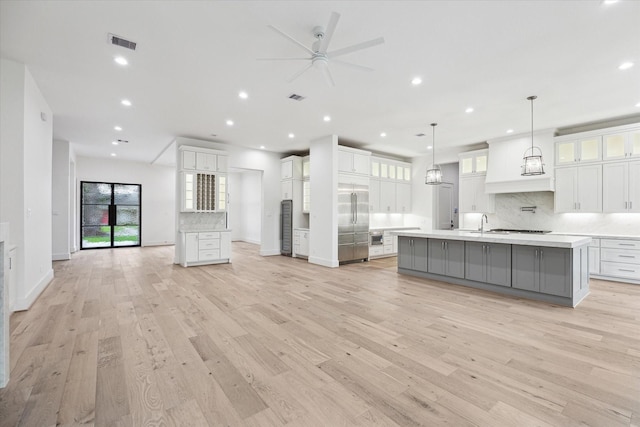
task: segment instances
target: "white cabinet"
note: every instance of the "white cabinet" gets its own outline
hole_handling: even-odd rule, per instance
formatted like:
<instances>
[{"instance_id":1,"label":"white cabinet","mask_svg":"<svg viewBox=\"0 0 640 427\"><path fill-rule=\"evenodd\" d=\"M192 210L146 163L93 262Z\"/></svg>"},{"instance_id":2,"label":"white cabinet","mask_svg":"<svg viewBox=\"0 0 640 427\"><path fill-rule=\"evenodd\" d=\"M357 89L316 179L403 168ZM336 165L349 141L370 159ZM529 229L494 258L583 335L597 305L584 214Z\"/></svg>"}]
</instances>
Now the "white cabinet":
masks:
<instances>
[{"instance_id":1,"label":"white cabinet","mask_svg":"<svg viewBox=\"0 0 640 427\"><path fill-rule=\"evenodd\" d=\"M293 197L293 180L285 180L281 182L281 199L284 200L291 200Z\"/></svg>"},{"instance_id":2,"label":"white cabinet","mask_svg":"<svg viewBox=\"0 0 640 427\"><path fill-rule=\"evenodd\" d=\"M380 187L379 200L380 208L379 212L386 213L397 213L396 204L396 183L391 181L385 180L379 181Z\"/></svg>"},{"instance_id":3,"label":"white cabinet","mask_svg":"<svg viewBox=\"0 0 640 427\"><path fill-rule=\"evenodd\" d=\"M559 213L576 212L593 213L598 212L602 212L602 165L597 164L576 167L558 168L555 171L556 176L555 207L555 212Z\"/></svg>"},{"instance_id":4,"label":"white cabinet","mask_svg":"<svg viewBox=\"0 0 640 427\"><path fill-rule=\"evenodd\" d=\"M370 153L360 150L352 149L345 147L339 147L338 152L338 170L342 173L351 173L369 176L370 172Z\"/></svg>"},{"instance_id":5,"label":"white cabinet","mask_svg":"<svg viewBox=\"0 0 640 427\"><path fill-rule=\"evenodd\" d=\"M636 157L640 157L640 130L634 130L632 131L603 135L603 156L604 160L614 160L627 159Z\"/></svg>"},{"instance_id":6,"label":"white cabinet","mask_svg":"<svg viewBox=\"0 0 640 427\"><path fill-rule=\"evenodd\" d=\"M459 174L460 176L476 174L486 174L488 161L488 150L479 150L465 153L459 155Z\"/></svg>"},{"instance_id":7,"label":"white cabinet","mask_svg":"<svg viewBox=\"0 0 640 427\"><path fill-rule=\"evenodd\" d=\"M196 153L193 151L184 150L183 152L182 150L182 169L187 170L195 170L196 168Z\"/></svg>"},{"instance_id":8,"label":"white cabinet","mask_svg":"<svg viewBox=\"0 0 640 427\"><path fill-rule=\"evenodd\" d=\"M371 157L371 174L369 194L370 213L411 213L411 164L406 162L378 157Z\"/></svg>"},{"instance_id":9,"label":"white cabinet","mask_svg":"<svg viewBox=\"0 0 640 427\"><path fill-rule=\"evenodd\" d=\"M298 156L290 156L281 160L281 180L290 179L302 179L303 169L303 165L302 158Z\"/></svg>"},{"instance_id":10,"label":"white cabinet","mask_svg":"<svg viewBox=\"0 0 640 427\"><path fill-rule=\"evenodd\" d=\"M600 239L593 238L589 245L588 249L589 271L590 274L600 274Z\"/></svg>"},{"instance_id":11,"label":"white cabinet","mask_svg":"<svg viewBox=\"0 0 640 427\"><path fill-rule=\"evenodd\" d=\"M376 213L381 211L380 204L380 185L381 181L378 179L370 179L369 196L369 201L370 209L369 209L371 213Z\"/></svg>"},{"instance_id":12,"label":"white cabinet","mask_svg":"<svg viewBox=\"0 0 640 427\"><path fill-rule=\"evenodd\" d=\"M580 162L583 163L600 161L602 158L602 138L599 136L592 136L590 137L561 141L556 143L556 165L567 165Z\"/></svg>"},{"instance_id":13,"label":"white cabinet","mask_svg":"<svg viewBox=\"0 0 640 427\"><path fill-rule=\"evenodd\" d=\"M202 152L196 152L196 169L201 171L205 171L216 172L217 170L217 157L215 154Z\"/></svg>"},{"instance_id":14,"label":"white cabinet","mask_svg":"<svg viewBox=\"0 0 640 427\"><path fill-rule=\"evenodd\" d=\"M226 179L226 175L222 174L214 174L190 172L183 171L181 174L181 212L221 212L226 210L227 190Z\"/></svg>"},{"instance_id":15,"label":"white cabinet","mask_svg":"<svg viewBox=\"0 0 640 427\"><path fill-rule=\"evenodd\" d=\"M308 180L304 180L303 183L303 198L302 209L303 213L309 213L310 211L310 203L311 199L310 188L310 181Z\"/></svg>"},{"instance_id":16,"label":"white cabinet","mask_svg":"<svg viewBox=\"0 0 640 427\"><path fill-rule=\"evenodd\" d=\"M181 161L180 166L182 170L209 172L218 172L227 173L227 155L222 152L218 152L202 148L192 147L180 147L180 151Z\"/></svg>"},{"instance_id":17,"label":"white cabinet","mask_svg":"<svg viewBox=\"0 0 640 427\"><path fill-rule=\"evenodd\" d=\"M203 232L189 232L183 233L183 242L184 252L182 265L186 267L190 265L200 265L212 263L229 262L231 257L231 235L230 231L207 231Z\"/></svg>"},{"instance_id":18,"label":"white cabinet","mask_svg":"<svg viewBox=\"0 0 640 427\"><path fill-rule=\"evenodd\" d=\"M309 257L309 229L294 229L294 256L299 257Z\"/></svg>"},{"instance_id":19,"label":"white cabinet","mask_svg":"<svg viewBox=\"0 0 640 427\"><path fill-rule=\"evenodd\" d=\"M603 200L603 212L615 213L618 212L640 212L640 161L624 162L607 163L603 165L603 187L604 191Z\"/></svg>"},{"instance_id":20,"label":"white cabinet","mask_svg":"<svg viewBox=\"0 0 640 427\"><path fill-rule=\"evenodd\" d=\"M407 183L396 182L396 211L399 213L411 213L411 184Z\"/></svg>"},{"instance_id":21,"label":"white cabinet","mask_svg":"<svg viewBox=\"0 0 640 427\"><path fill-rule=\"evenodd\" d=\"M606 278L623 279L629 279L637 283L640 281L640 240L634 239L618 239L604 238L600 240L601 244L601 266L600 275Z\"/></svg>"},{"instance_id":22,"label":"white cabinet","mask_svg":"<svg viewBox=\"0 0 640 427\"><path fill-rule=\"evenodd\" d=\"M472 176L461 177L459 181L459 211L462 213L469 213L473 212L484 213L491 213L495 212L495 195L485 193L485 175L476 175Z\"/></svg>"},{"instance_id":23,"label":"white cabinet","mask_svg":"<svg viewBox=\"0 0 640 427\"><path fill-rule=\"evenodd\" d=\"M310 177L310 157L309 155L302 157L302 178L305 179L309 179Z\"/></svg>"}]
</instances>

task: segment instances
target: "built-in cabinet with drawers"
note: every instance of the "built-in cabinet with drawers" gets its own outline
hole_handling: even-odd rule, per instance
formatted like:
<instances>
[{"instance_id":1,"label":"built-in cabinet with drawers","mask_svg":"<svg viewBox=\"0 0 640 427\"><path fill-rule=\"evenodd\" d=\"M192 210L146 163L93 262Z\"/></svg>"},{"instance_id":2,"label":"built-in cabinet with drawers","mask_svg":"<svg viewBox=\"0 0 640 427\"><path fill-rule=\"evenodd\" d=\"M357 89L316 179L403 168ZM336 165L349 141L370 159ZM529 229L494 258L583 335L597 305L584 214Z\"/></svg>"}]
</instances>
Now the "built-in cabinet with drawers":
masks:
<instances>
[{"instance_id":1,"label":"built-in cabinet with drawers","mask_svg":"<svg viewBox=\"0 0 640 427\"><path fill-rule=\"evenodd\" d=\"M309 219L308 215L310 208L310 157L294 155L281 159L281 200L292 200L292 226L290 232L293 239L292 254L293 257L308 257L309 251Z\"/></svg>"},{"instance_id":2,"label":"built-in cabinet with drawers","mask_svg":"<svg viewBox=\"0 0 640 427\"><path fill-rule=\"evenodd\" d=\"M621 213L640 212L640 126L633 124L570 135L555 137L556 154L555 167L555 212L560 213L574 212L585 213Z\"/></svg>"},{"instance_id":3,"label":"built-in cabinet with drawers","mask_svg":"<svg viewBox=\"0 0 640 427\"><path fill-rule=\"evenodd\" d=\"M227 204L227 153L195 147L181 146L179 150L180 160L179 165L181 166L179 171L180 181L180 212L226 212Z\"/></svg>"},{"instance_id":4,"label":"built-in cabinet with drawers","mask_svg":"<svg viewBox=\"0 0 640 427\"><path fill-rule=\"evenodd\" d=\"M185 252L182 264L185 267L196 265L219 263L226 263L230 261L231 253L231 235L230 231L216 231L214 232L186 232L182 234L184 240L183 245Z\"/></svg>"},{"instance_id":5,"label":"built-in cabinet with drawers","mask_svg":"<svg viewBox=\"0 0 640 427\"><path fill-rule=\"evenodd\" d=\"M309 229L296 228L294 230L293 251L296 257L301 257L308 258L309 254Z\"/></svg>"},{"instance_id":6,"label":"built-in cabinet with drawers","mask_svg":"<svg viewBox=\"0 0 640 427\"><path fill-rule=\"evenodd\" d=\"M411 213L411 164L406 162L376 157L371 157L371 170L369 194L369 204L371 213Z\"/></svg>"},{"instance_id":7,"label":"built-in cabinet with drawers","mask_svg":"<svg viewBox=\"0 0 640 427\"><path fill-rule=\"evenodd\" d=\"M598 241L598 247L590 247L590 262L591 260L591 251L598 254L599 262L599 268L591 271L593 277L611 280L635 283L640 285L640 239L626 238L601 237ZM596 262L595 254L592 261Z\"/></svg>"},{"instance_id":8,"label":"built-in cabinet with drawers","mask_svg":"<svg viewBox=\"0 0 640 427\"><path fill-rule=\"evenodd\" d=\"M478 150L459 154L459 211L462 213L495 213L495 195L486 193L485 188L485 184L488 160L488 150Z\"/></svg>"}]
</instances>

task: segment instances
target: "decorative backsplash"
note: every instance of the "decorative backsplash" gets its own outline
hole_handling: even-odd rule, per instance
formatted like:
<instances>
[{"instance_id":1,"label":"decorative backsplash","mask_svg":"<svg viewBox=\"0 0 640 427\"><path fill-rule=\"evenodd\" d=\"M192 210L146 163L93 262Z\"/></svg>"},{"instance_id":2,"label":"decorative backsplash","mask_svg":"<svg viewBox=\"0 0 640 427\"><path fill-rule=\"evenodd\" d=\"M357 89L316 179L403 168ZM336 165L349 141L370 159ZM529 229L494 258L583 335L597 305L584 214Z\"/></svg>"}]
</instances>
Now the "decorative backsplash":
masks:
<instances>
[{"instance_id":1,"label":"decorative backsplash","mask_svg":"<svg viewBox=\"0 0 640 427\"><path fill-rule=\"evenodd\" d=\"M212 213L206 212L208 213L179 213L179 227L180 231L196 231L217 230L226 228L226 212L218 212Z\"/></svg>"},{"instance_id":2,"label":"decorative backsplash","mask_svg":"<svg viewBox=\"0 0 640 427\"><path fill-rule=\"evenodd\" d=\"M590 213L566 213L558 214L554 213L554 192L531 192L529 193L519 193L495 194L495 213L488 215L488 228L506 228L554 231L558 232L621 235L640 235L640 213L620 213L612 214ZM481 214L463 214L460 228L474 229L479 226ZM535 213L520 208L536 206Z\"/></svg>"}]
</instances>

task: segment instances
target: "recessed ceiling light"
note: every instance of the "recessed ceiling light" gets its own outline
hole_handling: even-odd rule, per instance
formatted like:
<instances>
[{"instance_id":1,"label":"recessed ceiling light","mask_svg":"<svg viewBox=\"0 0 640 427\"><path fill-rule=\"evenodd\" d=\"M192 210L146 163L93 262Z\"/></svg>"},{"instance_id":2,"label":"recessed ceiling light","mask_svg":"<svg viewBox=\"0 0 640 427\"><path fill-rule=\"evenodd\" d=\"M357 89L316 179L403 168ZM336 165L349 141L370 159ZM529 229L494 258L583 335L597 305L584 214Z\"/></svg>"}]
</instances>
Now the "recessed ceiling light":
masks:
<instances>
[{"instance_id":1,"label":"recessed ceiling light","mask_svg":"<svg viewBox=\"0 0 640 427\"><path fill-rule=\"evenodd\" d=\"M120 143L117 141L112 141L112 145L117 145Z\"/></svg>"},{"instance_id":2,"label":"recessed ceiling light","mask_svg":"<svg viewBox=\"0 0 640 427\"><path fill-rule=\"evenodd\" d=\"M512 133L515 131L513 129L509 129L505 132L508 134Z\"/></svg>"},{"instance_id":3,"label":"recessed ceiling light","mask_svg":"<svg viewBox=\"0 0 640 427\"><path fill-rule=\"evenodd\" d=\"M474 109L473 107L468 107L467 109L466 107L465 113L471 113L475 110Z\"/></svg>"},{"instance_id":4,"label":"recessed ceiling light","mask_svg":"<svg viewBox=\"0 0 640 427\"><path fill-rule=\"evenodd\" d=\"M415 86L420 85L422 83L422 79L419 77L415 77L411 80L411 84Z\"/></svg>"},{"instance_id":5,"label":"recessed ceiling light","mask_svg":"<svg viewBox=\"0 0 640 427\"><path fill-rule=\"evenodd\" d=\"M229 126L233 126L234 124L233 120L226 120L226 124Z\"/></svg>"},{"instance_id":6,"label":"recessed ceiling light","mask_svg":"<svg viewBox=\"0 0 640 427\"><path fill-rule=\"evenodd\" d=\"M128 61L125 57L119 56L118 56L114 58L114 61L118 64L124 66L128 65Z\"/></svg>"},{"instance_id":7,"label":"recessed ceiling light","mask_svg":"<svg viewBox=\"0 0 640 427\"><path fill-rule=\"evenodd\" d=\"M241 99L248 99L248 93L244 91L240 91L238 95Z\"/></svg>"},{"instance_id":8,"label":"recessed ceiling light","mask_svg":"<svg viewBox=\"0 0 640 427\"><path fill-rule=\"evenodd\" d=\"M433 147L431 145L426 148L429 150L431 150Z\"/></svg>"},{"instance_id":9,"label":"recessed ceiling light","mask_svg":"<svg viewBox=\"0 0 640 427\"><path fill-rule=\"evenodd\" d=\"M123 99L122 101L121 99L121 104L125 106L130 106L132 105L131 101L127 99Z\"/></svg>"},{"instance_id":10,"label":"recessed ceiling light","mask_svg":"<svg viewBox=\"0 0 640 427\"><path fill-rule=\"evenodd\" d=\"M289 133L288 136L289 138L293 138L296 136L292 133Z\"/></svg>"},{"instance_id":11,"label":"recessed ceiling light","mask_svg":"<svg viewBox=\"0 0 640 427\"><path fill-rule=\"evenodd\" d=\"M633 62L625 62L621 64L620 64L618 68L620 70L626 70L631 68L635 65L634 64Z\"/></svg>"},{"instance_id":12,"label":"recessed ceiling light","mask_svg":"<svg viewBox=\"0 0 640 427\"><path fill-rule=\"evenodd\" d=\"M260 149L264 149L263 150L266 148L263 144L262 146L261 144Z\"/></svg>"},{"instance_id":13,"label":"recessed ceiling light","mask_svg":"<svg viewBox=\"0 0 640 427\"><path fill-rule=\"evenodd\" d=\"M114 130L118 131L122 131L122 127L118 126L114 126Z\"/></svg>"},{"instance_id":14,"label":"recessed ceiling light","mask_svg":"<svg viewBox=\"0 0 640 427\"><path fill-rule=\"evenodd\" d=\"M325 122L329 122L331 121L331 117L327 115L326 114L323 118L323 119Z\"/></svg>"},{"instance_id":15,"label":"recessed ceiling light","mask_svg":"<svg viewBox=\"0 0 640 427\"><path fill-rule=\"evenodd\" d=\"M380 137L385 137L388 135L384 132L382 132L381 134L380 132Z\"/></svg>"},{"instance_id":16,"label":"recessed ceiling light","mask_svg":"<svg viewBox=\"0 0 640 427\"><path fill-rule=\"evenodd\" d=\"M640 107L640 102L639 102L637 103L636 103L635 107Z\"/></svg>"},{"instance_id":17,"label":"recessed ceiling light","mask_svg":"<svg viewBox=\"0 0 640 427\"><path fill-rule=\"evenodd\" d=\"M603 4L605 5L609 5L614 4L618 2L618 0L603 0Z\"/></svg>"},{"instance_id":18,"label":"recessed ceiling light","mask_svg":"<svg viewBox=\"0 0 640 427\"><path fill-rule=\"evenodd\" d=\"M116 153L111 153L110 155L113 157L117 156L116 155Z\"/></svg>"}]
</instances>

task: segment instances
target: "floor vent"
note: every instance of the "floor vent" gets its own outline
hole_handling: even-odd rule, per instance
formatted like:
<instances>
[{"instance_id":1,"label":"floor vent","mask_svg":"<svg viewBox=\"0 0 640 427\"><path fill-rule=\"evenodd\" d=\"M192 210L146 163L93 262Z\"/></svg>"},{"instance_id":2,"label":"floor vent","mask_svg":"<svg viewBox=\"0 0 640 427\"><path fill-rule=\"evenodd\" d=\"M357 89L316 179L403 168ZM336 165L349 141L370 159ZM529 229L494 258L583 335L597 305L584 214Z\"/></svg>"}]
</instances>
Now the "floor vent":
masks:
<instances>
[{"instance_id":1,"label":"floor vent","mask_svg":"<svg viewBox=\"0 0 640 427\"><path fill-rule=\"evenodd\" d=\"M131 50L135 50L136 48L137 43L135 42L130 41L120 37L113 34L108 34L108 38L111 43L111 44L123 47Z\"/></svg>"},{"instance_id":2,"label":"floor vent","mask_svg":"<svg viewBox=\"0 0 640 427\"><path fill-rule=\"evenodd\" d=\"M289 99L292 99L297 101L301 101L305 99L306 98L300 95L295 94L291 94L290 96L289 94Z\"/></svg>"}]
</instances>

